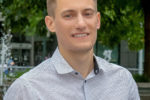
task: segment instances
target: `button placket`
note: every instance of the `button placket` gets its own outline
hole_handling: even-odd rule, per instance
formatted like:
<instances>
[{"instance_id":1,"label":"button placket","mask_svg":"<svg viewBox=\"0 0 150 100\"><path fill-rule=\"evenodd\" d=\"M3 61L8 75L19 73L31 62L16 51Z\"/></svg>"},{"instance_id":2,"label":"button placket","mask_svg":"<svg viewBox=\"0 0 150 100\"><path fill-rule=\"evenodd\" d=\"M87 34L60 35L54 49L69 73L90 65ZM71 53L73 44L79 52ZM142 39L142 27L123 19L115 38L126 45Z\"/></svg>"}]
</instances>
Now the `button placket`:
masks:
<instances>
[{"instance_id":1,"label":"button placket","mask_svg":"<svg viewBox=\"0 0 150 100\"><path fill-rule=\"evenodd\" d=\"M78 75L80 73L76 72L75 71L75 75Z\"/></svg>"},{"instance_id":2,"label":"button placket","mask_svg":"<svg viewBox=\"0 0 150 100\"><path fill-rule=\"evenodd\" d=\"M87 80L84 80L83 82L84 92L85 100L87 100Z\"/></svg>"}]
</instances>

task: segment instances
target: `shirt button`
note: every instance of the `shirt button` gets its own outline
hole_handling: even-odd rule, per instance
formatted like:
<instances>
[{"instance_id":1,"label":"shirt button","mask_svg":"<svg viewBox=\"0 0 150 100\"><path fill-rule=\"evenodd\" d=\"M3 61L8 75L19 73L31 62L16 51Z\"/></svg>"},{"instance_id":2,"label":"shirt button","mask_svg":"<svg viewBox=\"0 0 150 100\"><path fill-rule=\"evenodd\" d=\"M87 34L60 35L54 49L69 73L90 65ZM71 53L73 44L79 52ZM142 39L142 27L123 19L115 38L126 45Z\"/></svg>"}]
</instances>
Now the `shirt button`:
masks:
<instances>
[{"instance_id":1,"label":"shirt button","mask_svg":"<svg viewBox=\"0 0 150 100\"><path fill-rule=\"evenodd\" d=\"M78 72L75 72L75 75L78 75Z\"/></svg>"},{"instance_id":2,"label":"shirt button","mask_svg":"<svg viewBox=\"0 0 150 100\"><path fill-rule=\"evenodd\" d=\"M84 82L86 83L88 81L85 80Z\"/></svg>"},{"instance_id":3,"label":"shirt button","mask_svg":"<svg viewBox=\"0 0 150 100\"><path fill-rule=\"evenodd\" d=\"M99 72L99 70L97 68L95 71L96 76Z\"/></svg>"}]
</instances>

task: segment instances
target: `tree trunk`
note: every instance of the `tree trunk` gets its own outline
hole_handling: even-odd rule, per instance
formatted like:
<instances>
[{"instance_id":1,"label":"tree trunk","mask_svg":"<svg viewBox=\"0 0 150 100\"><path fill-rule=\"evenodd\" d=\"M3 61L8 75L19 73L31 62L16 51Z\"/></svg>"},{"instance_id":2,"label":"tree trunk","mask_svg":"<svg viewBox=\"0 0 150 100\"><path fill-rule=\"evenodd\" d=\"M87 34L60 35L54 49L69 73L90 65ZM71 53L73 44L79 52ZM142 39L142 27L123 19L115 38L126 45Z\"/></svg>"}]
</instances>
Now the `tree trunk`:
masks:
<instances>
[{"instance_id":1,"label":"tree trunk","mask_svg":"<svg viewBox=\"0 0 150 100\"><path fill-rule=\"evenodd\" d=\"M149 77L150 77L150 13L145 13L145 57L144 70L144 74Z\"/></svg>"},{"instance_id":2,"label":"tree trunk","mask_svg":"<svg viewBox=\"0 0 150 100\"><path fill-rule=\"evenodd\" d=\"M145 25L144 23L145 38L145 55L144 70L144 75L145 75L150 78L150 9L149 2L148 1L150 0L142 0L142 2L144 13L144 21Z\"/></svg>"}]
</instances>

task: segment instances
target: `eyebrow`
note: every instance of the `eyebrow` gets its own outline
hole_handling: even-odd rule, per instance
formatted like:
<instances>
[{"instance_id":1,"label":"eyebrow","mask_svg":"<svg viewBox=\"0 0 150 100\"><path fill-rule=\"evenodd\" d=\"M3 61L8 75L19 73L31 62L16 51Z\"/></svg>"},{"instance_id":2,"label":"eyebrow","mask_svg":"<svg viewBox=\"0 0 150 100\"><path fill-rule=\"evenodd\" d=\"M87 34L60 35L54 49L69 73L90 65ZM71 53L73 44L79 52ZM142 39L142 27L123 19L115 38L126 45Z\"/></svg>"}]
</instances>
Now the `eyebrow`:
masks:
<instances>
[{"instance_id":1,"label":"eyebrow","mask_svg":"<svg viewBox=\"0 0 150 100\"><path fill-rule=\"evenodd\" d=\"M84 11L89 11L96 12L96 10L91 8L86 8L88 9L84 9Z\"/></svg>"},{"instance_id":2,"label":"eyebrow","mask_svg":"<svg viewBox=\"0 0 150 100\"><path fill-rule=\"evenodd\" d=\"M67 10L64 10L62 13L62 14L70 12L75 12L75 10L71 9ZM87 9L83 9L83 11L89 11L96 12L96 10L91 8L85 8Z\"/></svg>"},{"instance_id":3,"label":"eyebrow","mask_svg":"<svg viewBox=\"0 0 150 100\"><path fill-rule=\"evenodd\" d=\"M74 12L76 10L66 10L62 12L62 14L70 12Z\"/></svg>"}]
</instances>

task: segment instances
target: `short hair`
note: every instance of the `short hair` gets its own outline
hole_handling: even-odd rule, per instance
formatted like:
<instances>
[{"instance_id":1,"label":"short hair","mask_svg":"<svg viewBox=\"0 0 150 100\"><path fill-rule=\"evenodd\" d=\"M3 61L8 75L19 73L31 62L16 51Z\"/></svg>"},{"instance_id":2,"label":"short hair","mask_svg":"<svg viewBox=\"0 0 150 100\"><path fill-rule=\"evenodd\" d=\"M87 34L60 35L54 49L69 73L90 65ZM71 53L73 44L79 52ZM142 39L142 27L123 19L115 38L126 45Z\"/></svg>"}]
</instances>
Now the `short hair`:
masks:
<instances>
[{"instance_id":1,"label":"short hair","mask_svg":"<svg viewBox=\"0 0 150 100\"><path fill-rule=\"evenodd\" d=\"M53 18L55 14L54 14L56 6L56 0L47 0L47 12L49 16L53 16Z\"/></svg>"},{"instance_id":2,"label":"short hair","mask_svg":"<svg viewBox=\"0 0 150 100\"><path fill-rule=\"evenodd\" d=\"M55 15L55 9L57 5L56 4L56 0L47 0L47 9L48 15L54 17ZM97 7L97 0L94 0L94 1L96 5L96 9Z\"/></svg>"}]
</instances>

